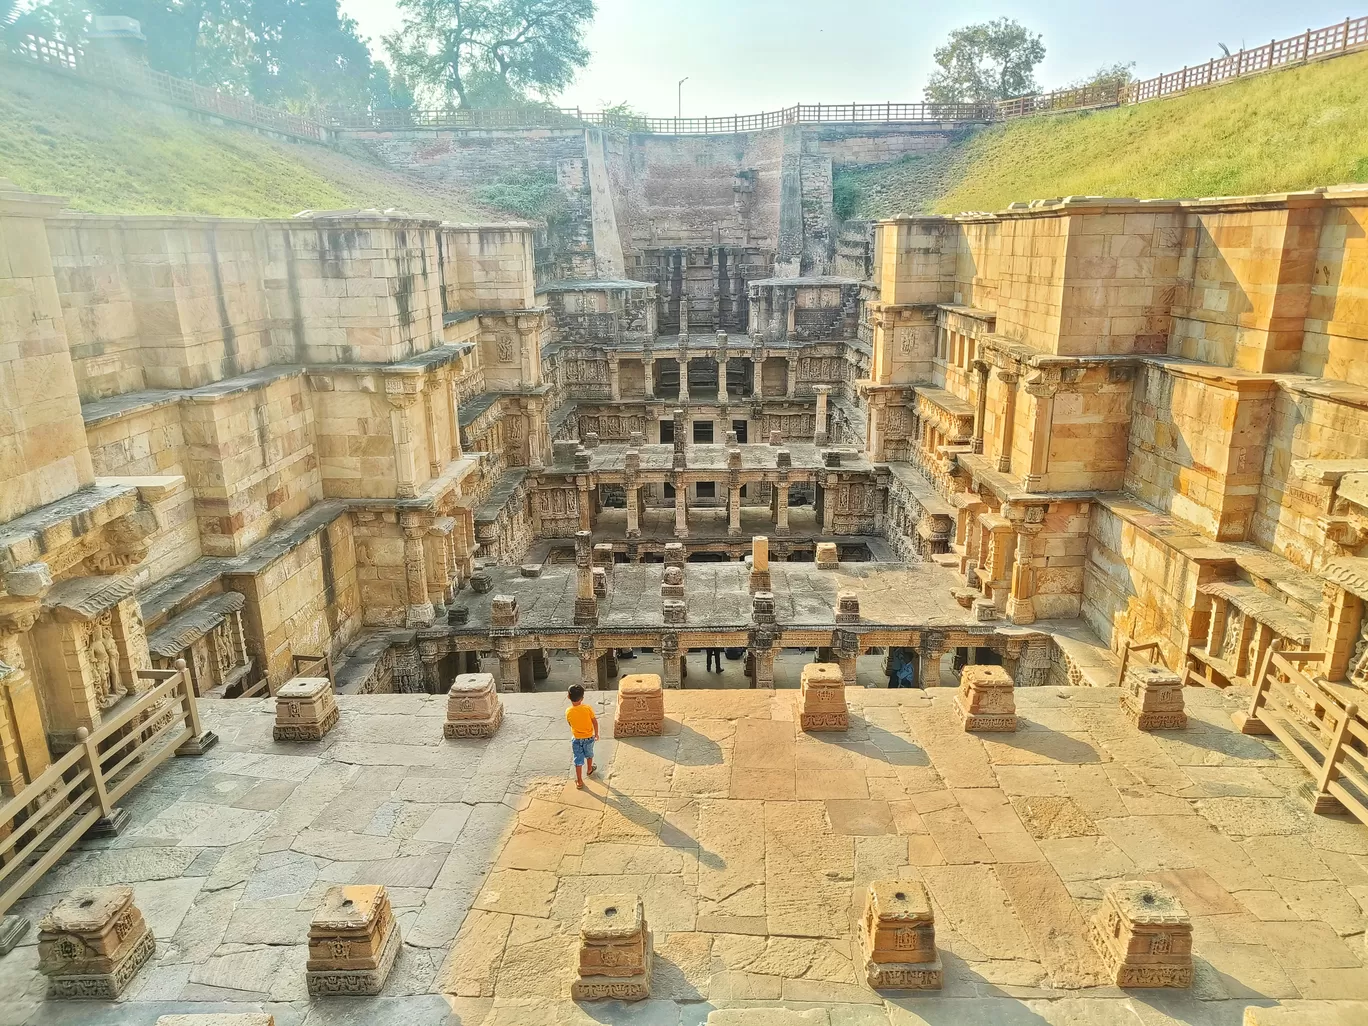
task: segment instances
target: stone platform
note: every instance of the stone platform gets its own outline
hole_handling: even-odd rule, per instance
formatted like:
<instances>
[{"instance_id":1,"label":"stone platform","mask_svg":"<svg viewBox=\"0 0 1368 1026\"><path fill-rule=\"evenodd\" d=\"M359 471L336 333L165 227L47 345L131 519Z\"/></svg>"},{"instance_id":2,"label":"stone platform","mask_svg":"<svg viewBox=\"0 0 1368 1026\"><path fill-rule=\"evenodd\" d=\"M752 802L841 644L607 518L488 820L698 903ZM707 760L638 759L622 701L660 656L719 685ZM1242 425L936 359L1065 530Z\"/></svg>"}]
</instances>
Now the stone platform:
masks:
<instances>
[{"instance_id":1,"label":"stone platform","mask_svg":"<svg viewBox=\"0 0 1368 1026\"><path fill-rule=\"evenodd\" d=\"M0 965L0 1023L28 1026L151 1026L161 1014L270 1012L280 1026L524 1026L543 1023L750 1026L741 1009L758 1008L756 1023L802 1026L920 1026L924 1024L1238 1026L1248 1005L1304 1013L1303 1022L1368 1022L1363 907L1368 897L1368 826L1308 813L1294 792L1307 778L1271 741L1236 734L1228 718L1246 696L1188 688L1188 729L1140 733L1125 722L1114 689L1018 688L1016 734L974 736L959 729L949 687L928 692L849 689L850 729L845 735L803 736L793 721L793 693L689 691L667 693L665 736L598 743L601 777L574 791L561 695L505 695L505 724L492 740L443 743L446 696L340 696L340 723L320 743L272 743L272 701L203 702L203 720L223 741L203 758L170 761L124 801L132 820L123 836L86 842L59 862L15 911L35 919L74 888L128 882L157 940L156 953L117 1002L45 1002L33 930ZM1176 895L1192 918L1195 977L1191 991L1127 992L1106 985L1087 928L1107 886L1122 879L1154 880ZM304 973L309 922L325 890L338 883L385 884L404 943L380 997L308 1001ZM866 986L855 927L871 880L920 879L932 900L945 989L935 994L878 995ZM651 998L630 1007L609 1001L582 1008L568 1000L586 894L641 893L655 942ZM587 695L601 719L611 715L611 692Z\"/></svg>"}]
</instances>

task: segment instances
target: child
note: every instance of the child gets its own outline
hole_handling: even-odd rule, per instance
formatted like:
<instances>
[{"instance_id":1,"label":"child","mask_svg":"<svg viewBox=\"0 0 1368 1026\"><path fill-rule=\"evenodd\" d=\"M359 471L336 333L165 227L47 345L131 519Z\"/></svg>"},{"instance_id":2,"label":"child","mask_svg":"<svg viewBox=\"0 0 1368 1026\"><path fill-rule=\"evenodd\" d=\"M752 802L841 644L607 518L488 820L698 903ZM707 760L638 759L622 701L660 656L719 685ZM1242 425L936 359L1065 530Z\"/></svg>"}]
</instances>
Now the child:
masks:
<instances>
[{"instance_id":1,"label":"child","mask_svg":"<svg viewBox=\"0 0 1368 1026\"><path fill-rule=\"evenodd\" d=\"M583 704L584 688L579 685L573 685L567 690L571 705L566 711L566 719L572 731L572 751L574 760L577 788L584 789L583 768L587 762L587 772L591 777L594 773L594 743L598 738L599 733L598 720L592 708Z\"/></svg>"}]
</instances>

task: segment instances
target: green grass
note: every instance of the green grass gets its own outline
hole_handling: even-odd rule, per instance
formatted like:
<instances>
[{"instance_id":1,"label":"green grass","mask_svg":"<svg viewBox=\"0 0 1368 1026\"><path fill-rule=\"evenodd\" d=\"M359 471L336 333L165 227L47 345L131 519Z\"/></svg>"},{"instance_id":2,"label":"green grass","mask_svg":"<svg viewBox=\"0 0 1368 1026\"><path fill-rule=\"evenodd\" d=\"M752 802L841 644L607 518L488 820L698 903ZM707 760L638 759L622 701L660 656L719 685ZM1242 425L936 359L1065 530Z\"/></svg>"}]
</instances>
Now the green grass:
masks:
<instances>
[{"instance_id":1,"label":"green grass","mask_svg":"<svg viewBox=\"0 0 1368 1026\"><path fill-rule=\"evenodd\" d=\"M1368 52L1164 99L1107 111L1035 118L984 129L939 154L877 168L863 168L841 173L852 178L857 194L857 217L880 217L903 213L1002 209L1012 202L1075 195L1151 197L1201 197L1257 194L1368 180Z\"/></svg>"},{"instance_id":2,"label":"green grass","mask_svg":"<svg viewBox=\"0 0 1368 1026\"><path fill-rule=\"evenodd\" d=\"M486 205L448 190L426 189L395 172L317 145L278 142L249 131L201 123L179 114L148 109L128 96L112 94L44 72L0 63L0 174L26 190L69 197L72 209L91 212L275 217L290 216L304 209L396 208L454 219L480 217Z\"/></svg>"}]
</instances>

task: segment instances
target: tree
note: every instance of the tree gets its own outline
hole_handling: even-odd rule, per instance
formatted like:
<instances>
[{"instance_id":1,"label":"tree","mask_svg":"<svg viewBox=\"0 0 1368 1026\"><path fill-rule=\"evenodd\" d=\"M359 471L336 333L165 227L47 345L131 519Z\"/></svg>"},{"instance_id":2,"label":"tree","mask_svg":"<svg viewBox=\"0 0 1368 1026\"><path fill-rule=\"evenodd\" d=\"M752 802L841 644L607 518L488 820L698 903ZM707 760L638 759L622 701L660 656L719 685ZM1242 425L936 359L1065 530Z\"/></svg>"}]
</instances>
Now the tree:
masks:
<instances>
[{"instance_id":1,"label":"tree","mask_svg":"<svg viewBox=\"0 0 1368 1026\"><path fill-rule=\"evenodd\" d=\"M384 61L374 61L371 68L370 87L370 105L372 110L410 110L414 105L414 96L405 79L400 75L392 74Z\"/></svg>"},{"instance_id":2,"label":"tree","mask_svg":"<svg viewBox=\"0 0 1368 1026\"><path fill-rule=\"evenodd\" d=\"M434 101L448 106L477 107L506 106L527 103L531 95L551 96L568 86L590 57L582 39L596 11L594 0L397 0L406 17L400 30L383 39L396 71Z\"/></svg>"},{"instance_id":3,"label":"tree","mask_svg":"<svg viewBox=\"0 0 1368 1026\"><path fill-rule=\"evenodd\" d=\"M1072 83L1069 87L1074 89L1095 88L1100 90L1117 91L1135 81L1134 71L1135 61L1119 62L1101 67L1090 76Z\"/></svg>"},{"instance_id":4,"label":"tree","mask_svg":"<svg viewBox=\"0 0 1368 1026\"><path fill-rule=\"evenodd\" d=\"M932 72L924 92L926 100L933 103L985 103L1030 94L1038 90L1033 74L1034 69L1045 56L1045 48L1040 36L1031 33L1015 20L1002 18L953 30L945 44L935 50L933 57L940 69Z\"/></svg>"}]
</instances>

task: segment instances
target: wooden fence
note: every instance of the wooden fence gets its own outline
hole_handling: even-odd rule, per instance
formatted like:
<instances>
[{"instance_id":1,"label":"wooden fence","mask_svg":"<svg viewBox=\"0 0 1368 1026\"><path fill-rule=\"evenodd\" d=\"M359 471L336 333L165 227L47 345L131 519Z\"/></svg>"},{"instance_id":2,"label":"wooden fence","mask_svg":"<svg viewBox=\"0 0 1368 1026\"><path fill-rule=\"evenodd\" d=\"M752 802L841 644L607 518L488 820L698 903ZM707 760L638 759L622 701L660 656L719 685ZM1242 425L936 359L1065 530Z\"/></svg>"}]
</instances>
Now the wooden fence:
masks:
<instances>
[{"instance_id":1,"label":"wooden fence","mask_svg":"<svg viewBox=\"0 0 1368 1026\"><path fill-rule=\"evenodd\" d=\"M1368 724L1361 718L1355 690L1313 680L1300 669L1301 664L1323 660L1323 652L1282 652L1276 639L1265 653L1255 678L1256 687L1248 710L1234 717L1243 733L1274 735L1314 777L1309 791L1315 812L1334 813L1346 811L1368 825Z\"/></svg>"},{"instance_id":2,"label":"wooden fence","mask_svg":"<svg viewBox=\"0 0 1368 1026\"><path fill-rule=\"evenodd\" d=\"M18 794L0 806L0 916L4 913L98 821L112 817L120 800L176 750L202 734L193 689L182 661L176 670L143 670L138 675L157 683L84 738Z\"/></svg>"},{"instance_id":3,"label":"wooden fence","mask_svg":"<svg viewBox=\"0 0 1368 1026\"><path fill-rule=\"evenodd\" d=\"M171 104L301 138L320 141L337 131L386 131L429 128L494 129L581 128L586 125L613 130L662 134L725 134L758 131L805 123L917 123L958 124L998 122L1023 117L1141 102L1305 62L1339 56L1368 47L1368 16L1317 29L1129 85L1109 84L1066 89L986 104L872 103L798 105L756 114L690 118L660 118L537 106L500 110L381 110L357 113L321 112L299 116L135 65L106 66L68 45L32 35L22 38L13 55L59 71L99 80L119 89L142 93Z\"/></svg>"}]
</instances>

